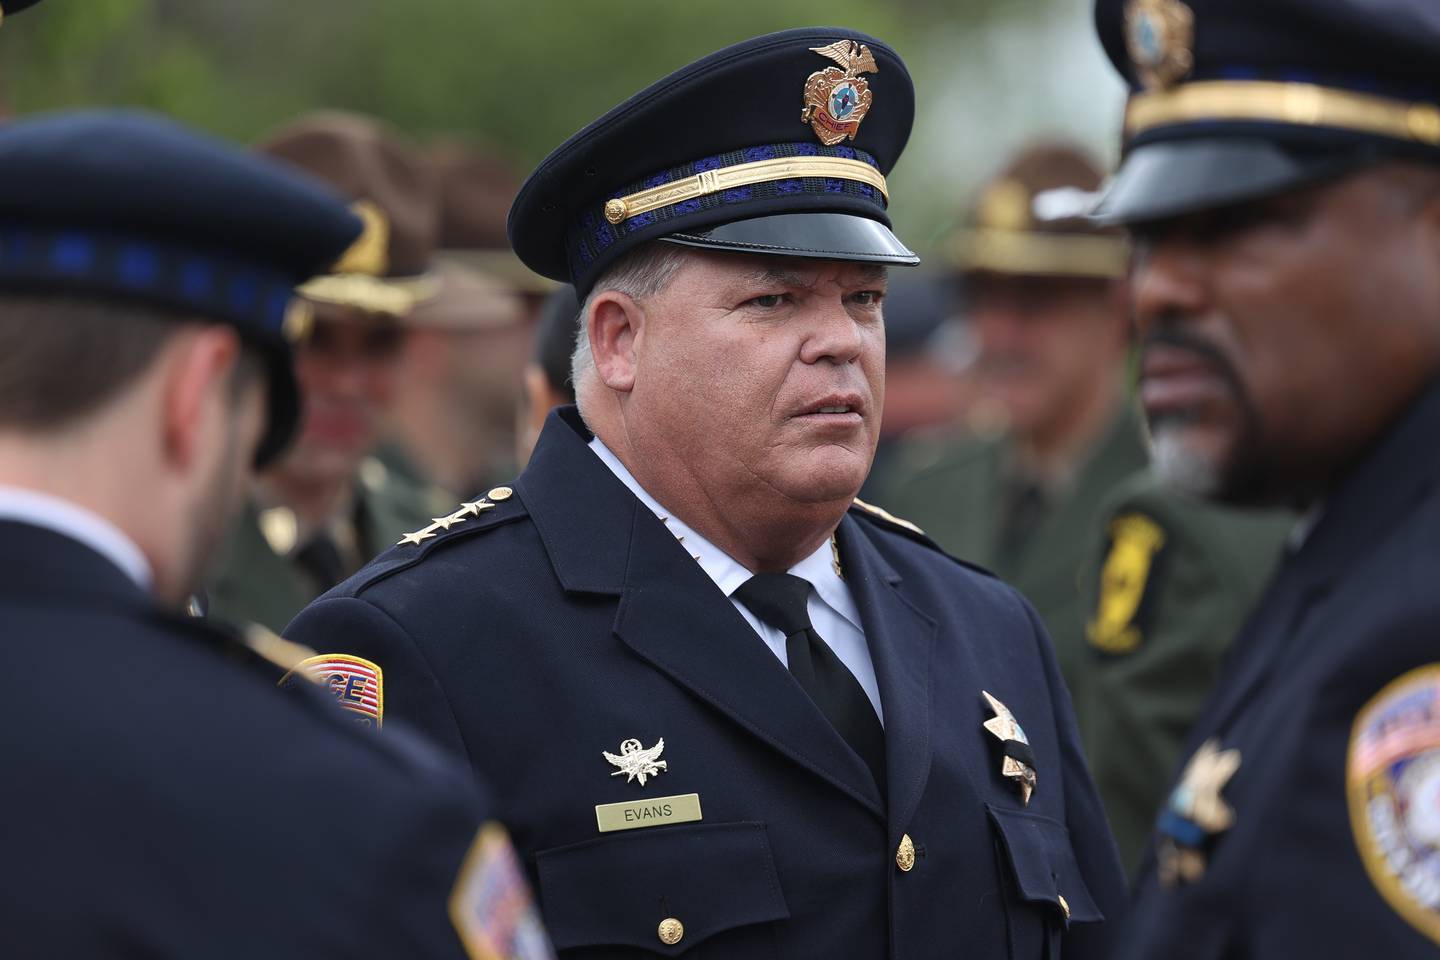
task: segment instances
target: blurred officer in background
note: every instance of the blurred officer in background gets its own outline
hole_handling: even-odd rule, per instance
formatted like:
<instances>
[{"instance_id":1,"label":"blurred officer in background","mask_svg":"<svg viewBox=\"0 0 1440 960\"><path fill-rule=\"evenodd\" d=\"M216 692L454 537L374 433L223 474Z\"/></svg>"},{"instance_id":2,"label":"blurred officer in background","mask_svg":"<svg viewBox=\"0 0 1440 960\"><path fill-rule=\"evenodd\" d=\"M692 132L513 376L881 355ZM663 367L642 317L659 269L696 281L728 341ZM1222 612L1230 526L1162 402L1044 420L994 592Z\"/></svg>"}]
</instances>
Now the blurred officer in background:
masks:
<instances>
[{"instance_id":1,"label":"blurred officer in background","mask_svg":"<svg viewBox=\"0 0 1440 960\"><path fill-rule=\"evenodd\" d=\"M1235 643L1185 749L1183 766L1158 820L1123 958L1435 957L1440 936L1440 442L1440 103L1434 65L1440 53L1440 9L1430 0L1190 0L1101 0L1095 11L1104 48L1133 89L1125 118L1126 158L1098 213L1131 226L1137 251L1130 285L1143 349L1141 395L1154 440L1157 473L1167 482L1228 504L1291 504L1306 513L1273 579Z\"/></svg>"},{"instance_id":2,"label":"blurred officer in background","mask_svg":"<svg viewBox=\"0 0 1440 960\"><path fill-rule=\"evenodd\" d=\"M515 383L521 358L497 356L495 347L529 331L524 300L501 281L455 262L441 262L435 271L440 285L435 297L416 306L406 320L399 367L399 387L385 423L385 442L378 456L382 464L414 485L433 486L467 495L492 485L488 468L480 468L480 459L495 440L489 433L498 382ZM515 370L500 370L501 363L515 364ZM503 408L513 409L512 399Z\"/></svg>"},{"instance_id":3,"label":"blurred officer in background","mask_svg":"<svg viewBox=\"0 0 1440 960\"><path fill-rule=\"evenodd\" d=\"M1077 581L1104 494L1146 462L1137 421L1126 398L1124 379L1129 336L1121 277L1127 260L1123 237L1097 229L1084 218L1100 180L1099 170L1075 148L1039 145L1021 153L981 190L966 227L952 237L952 249L963 276L966 311L978 343L974 416L1007 425L998 436L973 435L921 440L898 454L880 502L919 525L949 552L994 570L1035 604L1052 636L1064 676L1071 681L1085 658L1084 606Z\"/></svg>"},{"instance_id":4,"label":"blurred officer in background","mask_svg":"<svg viewBox=\"0 0 1440 960\"><path fill-rule=\"evenodd\" d=\"M1084 580L1088 657L1070 684L1086 755L1128 871L1135 872L1189 732L1213 685L1225 652L1268 581L1297 517L1286 509L1235 508L1202 500L1169 488L1147 468L1124 481L1103 500L1098 527L1091 534Z\"/></svg>"},{"instance_id":5,"label":"blurred officer in background","mask_svg":"<svg viewBox=\"0 0 1440 960\"><path fill-rule=\"evenodd\" d=\"M276 689L285 671L208 624L179 614L244 493L253 468L273 461L293 434L299 410L289 345L304 323L292 288L339 257L360 233L360 221L319 184L148 115L96 112L24 120L0 127L0 543L0 763L4 769L0 824L0 942L12 957L543 957L547 952L513 854L498 827L476 833L484 808L471 780L401 729L382 740L346 721L322 691L307 683Z\"/></svg>"},{"instance_id":6,"label":"blurred officer in background","mask_svg":"<svg viewBox=\"0 0 1440 960\"><path fill-rule=\"evenodd\" d=\"M551 410L556 407L574 403L576 398L571 376L571 358L574 352L579 328L579 303L573 286L563 283L546 298L536 328L532 356L524 371L522 392L517 414L517 463L527 464Z\"/></svg>"},{"instance_id":7,"label":"blurred officer in background","mask_svg":"<svg viewBox=\"0 0 1440 960\"><path fill-rule=\"evenodd\" d=\"M368 118L342 113L320 113L301 118L260 144L259 152L321 178L347 197L366 224L366 233L330 275L314 279L301 290L314 312L313 327L296 348L296 367L304 409L298 441L288 454L260 475L253 501L247 505L208 591L211 615L232 622L256 622L278 632L312 598L335 584L407 532L449 508L449 495L396 476L373 456L385 418L401 389L401 351L411 313L441 293L441 280L432 270L438 223L438 190L433 172L399 136Z\"/></svg>"},{"instance_id":8,"label":"blurred officer in background","mask_svg":"<svg viewBox=\"0 0 1440 960\"><path fill-rule=\"evenodd\" d=\"M416 405L397 408L384 460L419 482L431 482L467 497L514 477L516 470L517 428L523 379L542 305L556 283L534 273L515 256L506 237L506 217L521 180L508 158L487 145L445 139L431 146L427 155L440 180L440 263L482 277L495 291L484 298L489 304L475 303L479 291L471 295L470 309L484 316L484 323L471 320L470 334L451 343L443 371L418 356L422 344L407 345L406 372L423 364L446 379L433 385L432 393L445 393L448 413L443 426Z\"/></svg>"},{"instance_id":9,"label":"blurred officer in background","mask_svg":"<svg viewBox=\"0 0 1440 960\"><path fill-rule=\"evenodd\" d=\"M1074 721L1043 627L1015 590L948 557L912 526L853 499L870 468L883 407L885 267L918 262L889 229L886 178L910 134L915 94L905 65L886 44L845 30L819 27L754 38L687 66L599 119L551 153L522 189L509 220L516 251L539 272L575 283L586 322L573 361L578 406L552 411L524 474L428 525L302 613L288 630L300 642L373 660L391 683L386 707L418 721L497 786L533 870L555 945L579 958L624 955L852 958L1106 956L1105 918L1124 910L1123 874L1080 752Z\"/></svg>"}]
</instances>

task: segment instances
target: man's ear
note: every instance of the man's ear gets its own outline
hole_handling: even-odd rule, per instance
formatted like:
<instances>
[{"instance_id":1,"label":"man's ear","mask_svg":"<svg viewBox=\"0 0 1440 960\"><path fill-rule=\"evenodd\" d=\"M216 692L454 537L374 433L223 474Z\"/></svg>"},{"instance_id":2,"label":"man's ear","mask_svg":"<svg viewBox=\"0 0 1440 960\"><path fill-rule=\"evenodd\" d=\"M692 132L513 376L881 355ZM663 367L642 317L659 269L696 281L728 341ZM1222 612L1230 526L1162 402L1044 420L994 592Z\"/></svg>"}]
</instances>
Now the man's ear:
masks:
<instances>
[{"instance_id":1,"label":"man's ear","mask_svg":"<svg viewBox=\"0 0 1440 960\"><path fill-rule=\"evenodd\" d=\"M230 376L239 358L241 347L238 335L227 327L209 325L183 328L166 347L164 364L165 374L162 395L162 448L171 464L183 469L191 467L200 453L204 432L218 430L230 393Z\"/></svg>"},{"instance_id":2,"label":"man's ear","mask_svg":"<svg viewBox=\"0 0 1440 960\"><path fill-rule=\"evenodd\" d=\"M645 318L643 309L633 298L619 291L604 291L591 301L588 327L592 356L600 379L613 391L628 392L633 389L636 378L637 358L637 343L643 335Z\"/></svg>"}]
</instances>

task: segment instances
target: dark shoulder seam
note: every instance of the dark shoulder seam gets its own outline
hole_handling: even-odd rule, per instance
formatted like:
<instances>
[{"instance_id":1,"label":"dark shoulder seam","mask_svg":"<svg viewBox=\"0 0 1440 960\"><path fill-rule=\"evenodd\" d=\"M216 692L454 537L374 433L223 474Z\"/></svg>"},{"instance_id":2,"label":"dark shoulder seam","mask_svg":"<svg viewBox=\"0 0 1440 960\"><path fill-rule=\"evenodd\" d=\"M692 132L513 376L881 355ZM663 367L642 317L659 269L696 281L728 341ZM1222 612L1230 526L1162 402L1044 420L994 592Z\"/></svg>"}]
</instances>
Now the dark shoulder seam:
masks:
<instances>
[{"instance_id":1,"label":"dark shoulder seam","mask_svg":"<svg viewBox=\"0 0 1440 960\"><path fill-rule=\"evenodd\" d=\"M982 566L951 555L915 524L895 516L884 509L856 498L849 512L853 515L889 532L895 533L924 546L957 564L989 578L998 579L994 573Z\"/></svg>"}]
</instances>

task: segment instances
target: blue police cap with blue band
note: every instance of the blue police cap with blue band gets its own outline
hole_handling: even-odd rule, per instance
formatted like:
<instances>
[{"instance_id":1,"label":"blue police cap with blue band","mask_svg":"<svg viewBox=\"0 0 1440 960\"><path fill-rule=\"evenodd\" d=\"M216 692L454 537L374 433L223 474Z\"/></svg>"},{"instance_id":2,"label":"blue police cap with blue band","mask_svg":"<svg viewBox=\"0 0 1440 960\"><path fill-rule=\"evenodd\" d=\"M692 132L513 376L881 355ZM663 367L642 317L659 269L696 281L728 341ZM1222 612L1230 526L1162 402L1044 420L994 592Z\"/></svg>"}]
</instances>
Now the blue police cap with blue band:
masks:
<instances>
[{"instance_id":1,"label":"blue police cap with blue band","mask_svg":"<svg viewBox=\"0 0 1440 960\"><path fill-rule=\"evenodd\" d=\"M530 175L512 207L508 225L511 242L523 262L538 274L574 284L582 298L601 274L623 254L651 240L740 252L911 265L919 260L890 230L887 176L904 148L913 122L915 90L900 56L879 40L842 28L807 28L760 37L729 47L686 67L637 94L564 142Z\"/></svg>"},{"instance_id":2,"label":"blue police cap with blue band","mask_svg":"<svg viewBox=\"0 0 1440 960\"><path fill-rule=\"evenodd\" d=\"M361 222L336 195L311 179L150 114L122 111L97 111L48 116L0 125L0 291L66 294L146 303L189 317L232 325L268 358L271 384L270 424L257 459L267 461L281 450L293 432L300 408L290 363L290 343L304 332L304 312L294 309L295 287L328 267L360 237Z\"/></svg>"},{"instance_id":3,"label":"blue police cap with blue band","mask_svg":"<svg viewBox=\"0 0 1440 960\"><path fill-rule=\"evenodd\" d=\"M1440 163L1440 76L1433 67L1440 52L1440 2L1424 0L1096 0L1096 26L1107 54L1132 88L1125 119L1125 161L1096 213L1101 221L1133 223L1164 218L1257 198L1330 178L1388 158Z\"/></svg>"}]
</instances>

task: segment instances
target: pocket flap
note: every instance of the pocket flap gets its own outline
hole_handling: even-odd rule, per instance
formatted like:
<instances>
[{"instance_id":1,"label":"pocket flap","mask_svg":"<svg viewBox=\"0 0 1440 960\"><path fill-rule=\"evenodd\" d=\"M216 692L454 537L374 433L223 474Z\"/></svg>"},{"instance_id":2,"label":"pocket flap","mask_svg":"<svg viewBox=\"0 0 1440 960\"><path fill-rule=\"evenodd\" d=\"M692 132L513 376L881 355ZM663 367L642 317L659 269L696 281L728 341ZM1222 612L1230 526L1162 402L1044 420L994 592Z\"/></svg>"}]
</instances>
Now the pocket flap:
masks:
<instances>
[{"instance_id":1,"label":"pocket flap","mask_svg":"<svg viewBox=\"0 0 1440 960\"><path fill-rule=\"evenodd\" d=\"M1072 922L1097 922L1105 919L1090 895L1075 858L1068 831L1064 825L1047 817L987 805L1013 869L1020 896L1024 899L1054 905L1067 926Z\"/></svg>"},{"instance_id":2,"label":"pocket flap","mask_svg":"<svg viewBox=\"0 0 1440 960\"><path fill-rule=\"evenodd\" d=\"M743 822L666 827L602 838L539 852L537 858L542 915L555 946L560 950L582 946L617 945L638 947L662 956L676 956L717 933L734 928L788 918L789 912L780 889L764 824ZM658 933L660 922L673 917L683 924L683 937L673 945L662 942Z\"/></svg>"}]
</instances>

